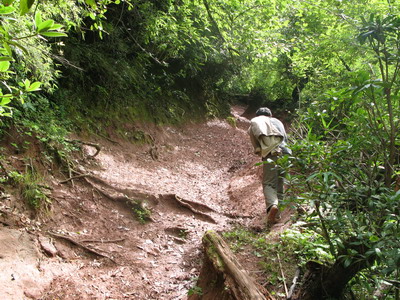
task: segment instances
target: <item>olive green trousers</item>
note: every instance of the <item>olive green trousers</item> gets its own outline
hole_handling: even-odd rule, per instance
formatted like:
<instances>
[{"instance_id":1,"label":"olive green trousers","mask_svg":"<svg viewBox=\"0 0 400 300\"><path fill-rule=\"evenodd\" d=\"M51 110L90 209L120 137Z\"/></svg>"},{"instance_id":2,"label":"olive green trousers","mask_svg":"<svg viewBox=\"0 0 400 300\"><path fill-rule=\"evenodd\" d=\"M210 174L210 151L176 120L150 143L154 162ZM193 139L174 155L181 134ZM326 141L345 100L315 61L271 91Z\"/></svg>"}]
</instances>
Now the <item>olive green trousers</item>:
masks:
<instances>
[{"instance_id":1,"label":"olive green trousers","mask_svg":"<svg viewBox=\"0 0 400 300\"><path fill-rule=\"evenodd\" d=\"M278 205L279 200L282 200L283 196L284 188L284 178L285 174L283 169L279 165L275 164L279 156L273 156L269 155L263 159L263 178L262 182L263 188L263 192L265 198L267 213L272 205Z\"/></svg>"}]
</instances>

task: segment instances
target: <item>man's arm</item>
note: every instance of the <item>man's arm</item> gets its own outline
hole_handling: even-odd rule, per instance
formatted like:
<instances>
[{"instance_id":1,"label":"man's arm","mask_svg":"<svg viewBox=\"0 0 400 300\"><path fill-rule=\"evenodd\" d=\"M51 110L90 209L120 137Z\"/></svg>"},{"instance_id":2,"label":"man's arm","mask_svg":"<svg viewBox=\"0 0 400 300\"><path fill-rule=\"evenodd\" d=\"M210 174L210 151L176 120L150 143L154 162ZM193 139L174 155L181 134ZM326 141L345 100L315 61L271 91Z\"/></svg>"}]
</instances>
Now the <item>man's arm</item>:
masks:
<instances>
[{"instance_id":1,"label":"man's arm","mask_svg":"<svg viewBox=\"0 0 400 300\"><path fill-rule=\"evenodd\" d=\"M258 155L261 153L261 148L260 144L258 140L254 135L251 127L249 127L248 132L248 133L250 137L251 142L254 149L254 153Z\"/></svg>"}]
</instances>

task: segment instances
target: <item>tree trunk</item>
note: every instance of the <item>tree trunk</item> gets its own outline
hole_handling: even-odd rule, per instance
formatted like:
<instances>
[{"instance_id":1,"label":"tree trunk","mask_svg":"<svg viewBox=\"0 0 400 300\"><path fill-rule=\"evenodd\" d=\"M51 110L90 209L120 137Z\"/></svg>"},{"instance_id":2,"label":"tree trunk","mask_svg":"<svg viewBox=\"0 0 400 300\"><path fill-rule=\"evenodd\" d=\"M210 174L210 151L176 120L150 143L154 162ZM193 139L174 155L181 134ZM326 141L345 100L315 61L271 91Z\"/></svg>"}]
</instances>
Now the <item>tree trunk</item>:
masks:
<instances>
[{"instance_id":1,"label":"tree trunk","mask_svg":"<svg viewBox=\"0 0 400 300\"><path fill-rule=\"evenodd\" d=\"M197 285L198 286L192 290L196 293L188 297L189 300L252 300L273 300L275 299L266 292L267 296L262 293L253 280L240 264L223 239L216 233L212 231L208 231L203 237L204 252L205 252L203 265Z\"/></svg>"},{"instance_id":2,"label":"tree trunk","mask_svg":"<svg viewBox=\"0 0 400 300\"><path fill-rule=\"evenodd\" d=\"M350 280L360 271L372 263L375 259L374 255L369 256L367 260L365 257L365 253L370 249L362 245L355 245L351 243L354 239L350 239L346 244L346 247L339 253L339 257L345 254L350 249L355 250L360 254L353 258L352 261L347 267L344 263L346 258L338 258L332 266L327 266L314 262L308 262L306 265L307 271L303 279L302 285L300 289L292 300L339 299L342 295L345 287Z\"/></svg>"}]
</instances>

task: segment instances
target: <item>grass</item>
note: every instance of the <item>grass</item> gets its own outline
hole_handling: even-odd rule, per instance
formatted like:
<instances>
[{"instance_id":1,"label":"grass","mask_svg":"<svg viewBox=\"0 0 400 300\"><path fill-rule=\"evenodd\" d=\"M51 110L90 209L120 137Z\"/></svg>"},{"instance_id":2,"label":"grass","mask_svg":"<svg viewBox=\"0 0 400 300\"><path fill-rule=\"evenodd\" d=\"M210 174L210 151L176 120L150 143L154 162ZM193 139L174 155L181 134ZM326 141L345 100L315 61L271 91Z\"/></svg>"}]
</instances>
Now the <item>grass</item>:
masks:
<instances>
[{"instance_id":1,"label":"grass","mask_svg":"<svg viewBox=\"0 0 400 300\"><path fill-rule=\"evenodd\" d=\"M44 189L40 184L41 180L40 176L34 171L28 171L24 173L20 173L16 171L11 171L7 174L11 182L19 188L20 193L22 197L29 207L35 209L33 210L38 211L44 208L47 209L47 206L51 204L51 200L47 195Z\"/></svg>"}]
</instances>

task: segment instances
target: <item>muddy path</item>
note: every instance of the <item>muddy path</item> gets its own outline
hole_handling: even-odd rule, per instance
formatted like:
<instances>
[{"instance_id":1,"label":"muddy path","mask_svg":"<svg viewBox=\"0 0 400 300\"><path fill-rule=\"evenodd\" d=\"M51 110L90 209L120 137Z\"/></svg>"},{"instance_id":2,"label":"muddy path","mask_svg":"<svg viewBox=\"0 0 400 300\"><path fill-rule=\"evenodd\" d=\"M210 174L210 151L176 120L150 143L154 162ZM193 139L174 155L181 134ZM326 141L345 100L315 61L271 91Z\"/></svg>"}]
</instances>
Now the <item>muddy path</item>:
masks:
<instances>
[{"instance_id":1,"label":"muddy path","mask_svg":"<svg viewBox=\"0 0 400 300\"><path fill-rule=\"evenodd\" d=\"M125 128L126 140L89 138L101 146L101 151L93 159L75 162L76 169L72 180L49 174L53 201L50 213L35 220L20 211L15 198L4 191L0 201L1 220L0 231L0 285L4 287L0 292L0 299L185 299L200 271L202 256L201 236L208 230L224 231L237 224L251 226L262 223L265 209L260 182L261 168L253 165L259 160L252 153L247 134L248 120L241 116L244 110L240 107L235 107L232 112L238 127L233 127L224 120L213 120L206 123L186 125L182 127L166 127L162 129L136 125ZM151 143L131 143L141 132ZM85 145L85 151L89 156L97 150Z\"/></svg>"}]
</instances>

